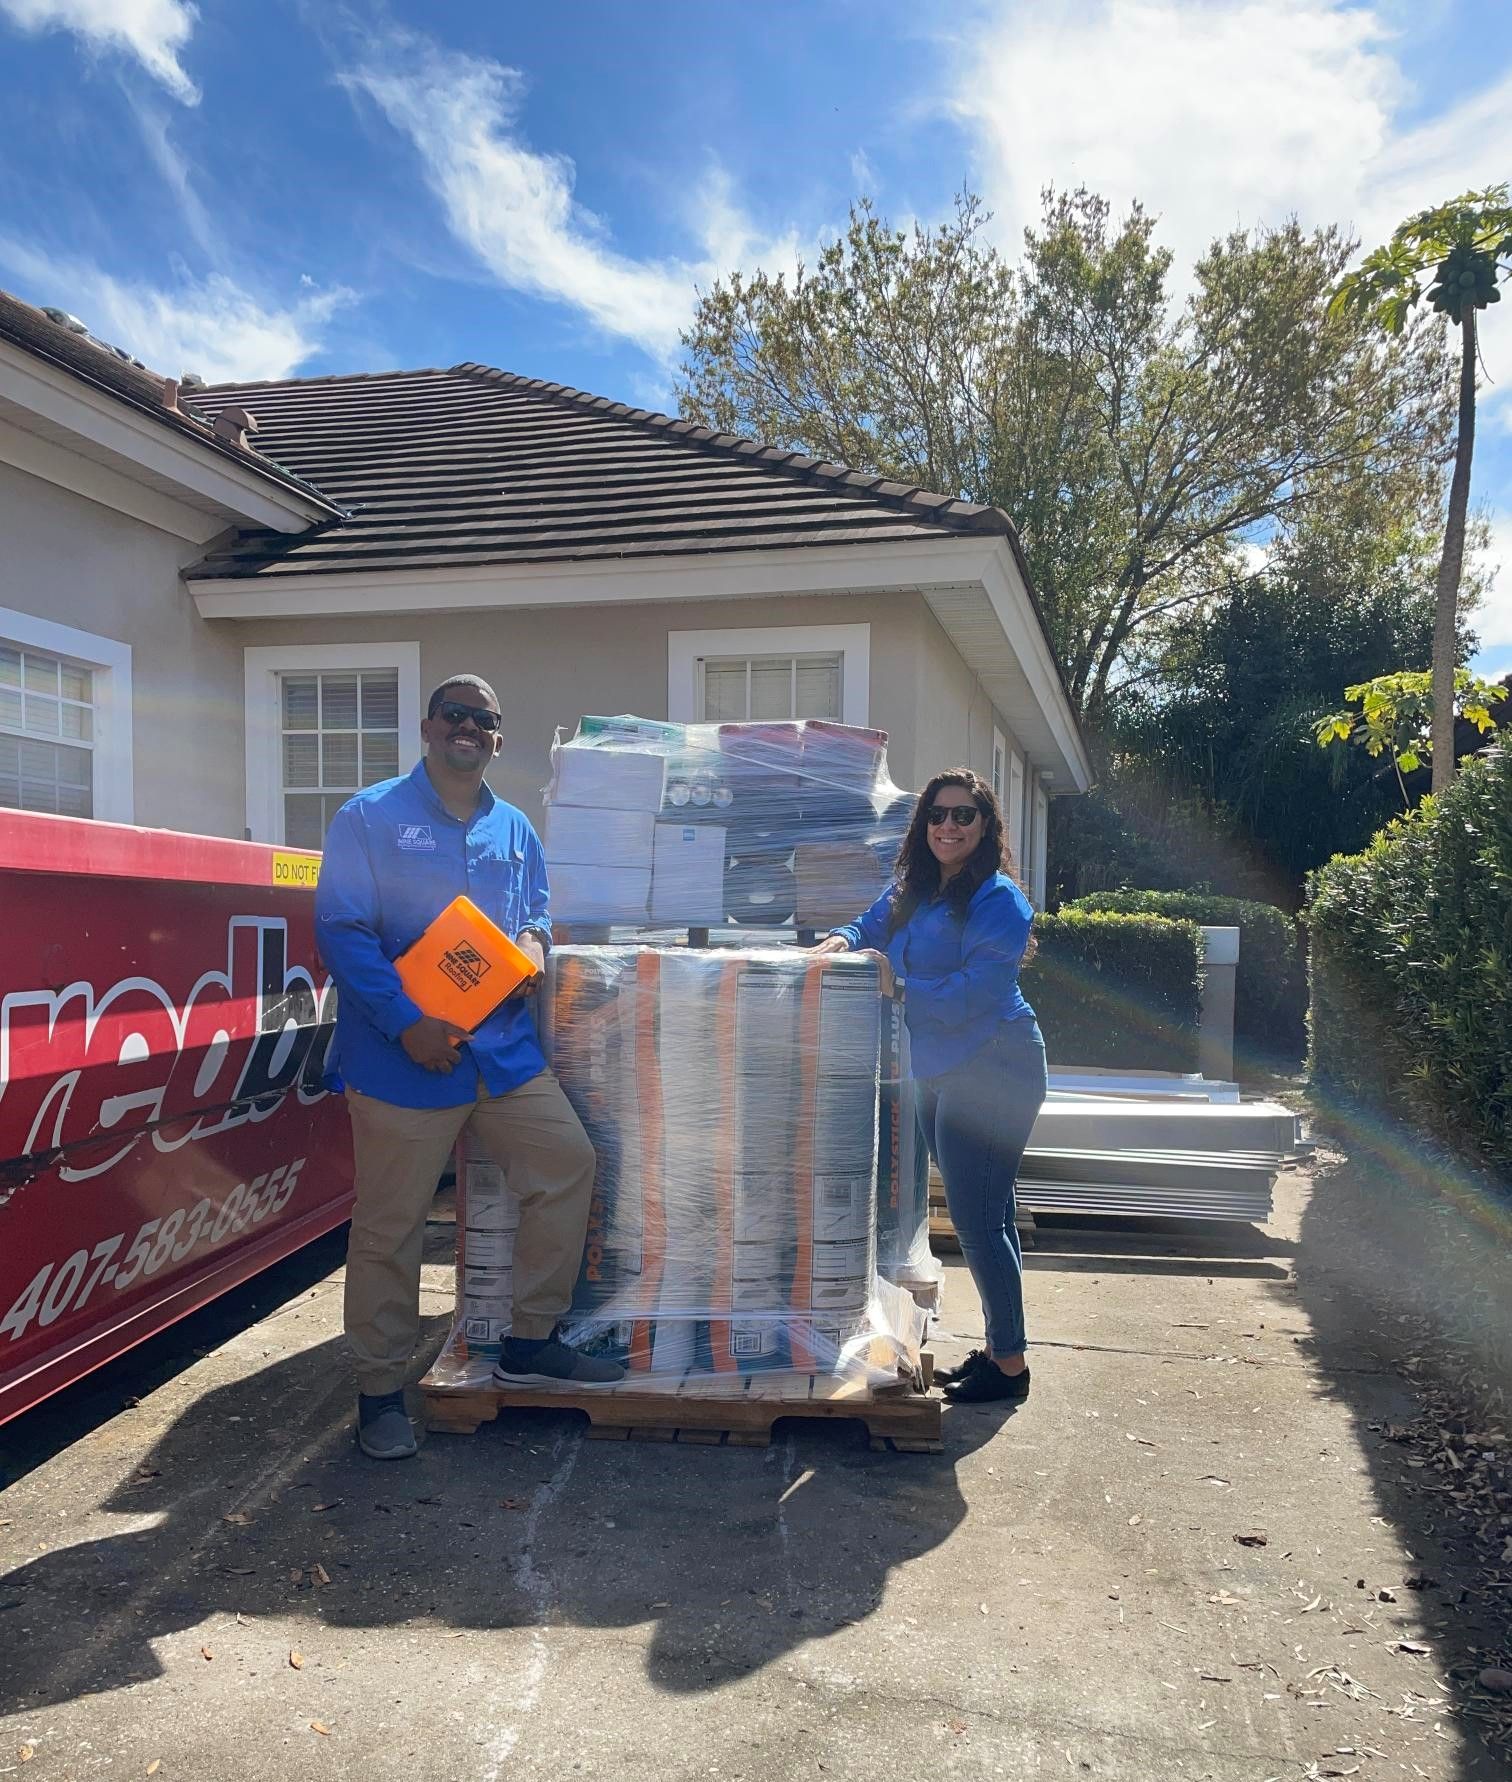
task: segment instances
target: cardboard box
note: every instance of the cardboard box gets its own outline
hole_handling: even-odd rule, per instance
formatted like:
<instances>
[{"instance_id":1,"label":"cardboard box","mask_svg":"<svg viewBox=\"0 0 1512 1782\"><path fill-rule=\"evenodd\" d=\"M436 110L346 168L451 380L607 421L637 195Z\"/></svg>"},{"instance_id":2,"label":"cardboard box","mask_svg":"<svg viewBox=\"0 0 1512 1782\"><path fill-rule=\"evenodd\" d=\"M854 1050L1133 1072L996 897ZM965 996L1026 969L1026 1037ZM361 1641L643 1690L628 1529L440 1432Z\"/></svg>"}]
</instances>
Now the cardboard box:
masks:
<instances>
[{"instance_id":1,"label":"cardboard box","mask_svg":"<svg viewBox=\"0 0 1512 1782\"><path fill-rule=\"evenodd\" d=\"M797 880L797 925L806 928L829 928L856 920L878 898L888 881L873 850L862 841L800 843L795 852L795 869Z\"/></svg>"},{"instance_id":2,"label":"cardboard box","mask_svg":"<svg viewBox=\"0 0 1512 1782\"><path fill-rule=\"evenodd\" d=\"M554 774L549 803L600 809L657 812L663 804L667 762L664 755L644 751L586 747L568 744L553 752Z\"/></svg>"},{"instance_id":3,"label":"cardboard box","mask_svg":"<svg viewBox=\"0 0 1512 1782\"><path fill-rule=\"evenodd\" d=\"M546 809L543 840L548 866L585 865L649 869L652 865L652 844L655 819L651 812L553 803Z\"/></svg>"},{"instance_id":4,"label":"cardboard box","mask_svg":"<svg viewBox=\"0 0 1512 1782\"><path fill-rule=\"evenodd\" d=\"M684 824L662 821L654 827L650 908L652 925L710 925L722 922L724 906L724 875L727 831L722 825Z\"/></svg>"}]
</instances>

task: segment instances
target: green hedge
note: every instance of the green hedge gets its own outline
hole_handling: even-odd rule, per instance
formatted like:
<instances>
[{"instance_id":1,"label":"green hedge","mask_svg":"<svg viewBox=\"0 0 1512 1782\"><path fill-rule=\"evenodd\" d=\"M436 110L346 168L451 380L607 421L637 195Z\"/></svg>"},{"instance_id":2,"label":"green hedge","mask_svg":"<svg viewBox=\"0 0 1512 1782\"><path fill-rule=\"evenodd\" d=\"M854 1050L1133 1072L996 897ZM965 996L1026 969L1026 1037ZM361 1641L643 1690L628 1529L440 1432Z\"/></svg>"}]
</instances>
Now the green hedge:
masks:
<instances>
[{"instance_id":1,"label":"green hedge","mask_svg":"<svg viewBox=\"0 0 1512 1782\"><path fill-rule=\"evenodd\" d=\"M1297 930L1284 911L1271 904L1193 891L1123 890L1090 894L1062 907L1105 912L1141 913L1188 920L1211 926L1236 926L1240 931L1240 950L1235 987L1235 1043L1239 1052L1299 1061L1305 1049L1306 977Z\"/></svg>"},{"instance_id":2,"label":"green hedge","mask_svg":"<svg viewBox=\"0 0 1512 1782\"><path fill-rule=\"evenodd\" d=\"M1198 1068L1198 1019L1200 1003L1202 938L1197 924L1138 914L1106 914L1072 910L1035 917L1036 955L1020 973L1025 995L1036 1009L1052 1064L1193 1072Z\"/></svg>"},{"instance_id":3,"label":"green hedge","mask_svg":"<svg viewBox=\"0 0 1512 1782\"><path fill-rule=\"evenodd\" d=\"M1466 764L1444 795L1390 825L1359 856L1337 857L1313 875L1308 919L1311 941L1311 1063L1316 1084L1334 1100L1367 1105L1432 1136L1473 1167L1512 1177L1512 752L1500 748Z\"/></svg>"}]
</instances>

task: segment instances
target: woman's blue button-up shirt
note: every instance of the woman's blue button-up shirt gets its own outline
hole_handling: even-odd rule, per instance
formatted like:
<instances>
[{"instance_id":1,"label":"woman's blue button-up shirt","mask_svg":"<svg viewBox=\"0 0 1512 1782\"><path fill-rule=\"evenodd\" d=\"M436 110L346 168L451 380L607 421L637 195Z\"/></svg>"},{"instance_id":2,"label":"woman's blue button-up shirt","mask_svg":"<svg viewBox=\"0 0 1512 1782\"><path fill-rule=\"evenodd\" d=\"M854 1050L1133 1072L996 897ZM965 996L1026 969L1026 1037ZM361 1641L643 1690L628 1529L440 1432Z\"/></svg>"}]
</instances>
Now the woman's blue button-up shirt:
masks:
<instances>
[{"instance_id":1,"label":"woman's blue button-up shirt","mask_svg":"<svg viewBox=\"0 0 1512 1782\"><path fill-rule=\"evenodd\" d=\"M919 905L908 922L889 937L890 889L855 923L834 930L854 947L884 952L897 976L905 982L905 1014L910 1036L914 1076L933 1078L968 1061L1009 1022L1035 1018L1019 986L1019 971L1029 939L1034 907L1009 876L999 872L980 886L967 906L964 923L940 898Z\"/></svg>"}]
</instances>

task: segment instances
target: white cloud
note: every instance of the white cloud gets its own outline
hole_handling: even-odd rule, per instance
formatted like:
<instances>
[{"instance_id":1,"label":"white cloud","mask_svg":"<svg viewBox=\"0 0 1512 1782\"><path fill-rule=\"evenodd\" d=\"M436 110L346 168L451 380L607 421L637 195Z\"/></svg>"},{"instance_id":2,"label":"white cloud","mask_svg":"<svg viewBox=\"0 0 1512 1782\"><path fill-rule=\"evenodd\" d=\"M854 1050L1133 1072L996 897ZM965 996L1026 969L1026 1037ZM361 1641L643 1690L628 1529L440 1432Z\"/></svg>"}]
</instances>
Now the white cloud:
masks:
<instances>
[{"instance_id":1,"label":"white cloud","mask_svg":"<svg viewBox=\"0 0 1512 1782\"><path fill-rule=\"evenodd\" d=\"M187 104L197 104L200 96L178 57L192 33L198 10L186 0L0 0L0 9L23 30L34 33L62 30L71 32L93 48L115 50L134 56L143 67L178 99Z\"/></svg>"},{"instance_id":2,"label":"white cloud","mask_svg":"<svg viewBox=\"0 0 1512 1782\"><path fill-rule=\"evenodd\" d=\"M193 370L212 382L289 377L321 347L323 328L335 311L353 298L346 289L306 293L289 306L266 305L222 273L198 279L185 275L170 289L119 279L89 263L56 259L18 242L0 236L0 267L30 302L63 308L79 316L97 337L121 346L155 370L169 376Z\"/></svg>"},{"instance_id":3,"label":"white cloud","mask_svg":"<svg viewBox=\"0 0 1512 1782\"><path fill-rule=\"evenodd\" d=\"M958 39L947 104L975 138L979 177L1010 241L1037 216L1042 186L1087 184L1121 207L1136 196L1161 217L1160 236L1186 265L1218 234L1297 213L1305 223L1351 222L1371 246L1407 214L1472 185L1502 178L1512 153L1512 74L1435 118L1401 131L1398 115L1412 96L1381 13L1339 0L1117 0L1026 6L993 0Z\"/></svg>"},{"instance_id":4,"label":"white cloud","mask_svg":"<svg viewBox=\"0 0 1512 1782\"><path fill-rule=\"evenodd\" d=\"M1339 221L1373 248L1410 214L1467 189L1503 180L1512 161L1512 70L1490 67L1484 88L1409 126L1402 117L1413 97L1385 11L1338 0L1088 0L1027 5L989 0L955 41L946 105L973 139L976 180L995 213L998 238L1016 254L1024 227L1038 219L1040 190L1086 184L1121 209L1136 197L1159 217L1157 239L1175 252L1174 283L1185 285L1189 268L1215 236L1297 215L1307 227ZM1483 342L1494 383L1487 393L1488 420L1512 430L1512 407L1505 397L1512 354L1490 327Z\"/></svg>"},{"instance_id":5,"label":"white cloud","mask_svg":"<svg viewBox=\"0 0 1512 1782\"><path fill-rule=\"evenodd\" d=\"M1473 614L1471 622L1478 637L1480 649L1477 662L1494 652L1499 660L1512 650L1512 509L1491 515L1491 539L1481 559L1481 567L1490 571L1494 578L1480 605Z\"/></svg>"},{"instance_id":6,"label":"white cloud","mask_svg":"<svg viewBox=\"0 0 1512 1782\"><path fill-rule=\"evenodd\" d=\"M518 72L493 60L453 53L410 34L384 40L367 60L339 76L345 88L373 99L391 125L412 141L452 232L505 288L573 307L605 332L634 342L665 364L677 354L679 332L691 317L696 287L709 285L723 270L758 259L770 267L796 259L796 242L759 240L718 172L698 183L689 224L703 251L697 259L634 257L616 250L602 221L574 200L575 168L567 157L533 150L517 130L522 81Z\"/></svg>"}]
</instances>

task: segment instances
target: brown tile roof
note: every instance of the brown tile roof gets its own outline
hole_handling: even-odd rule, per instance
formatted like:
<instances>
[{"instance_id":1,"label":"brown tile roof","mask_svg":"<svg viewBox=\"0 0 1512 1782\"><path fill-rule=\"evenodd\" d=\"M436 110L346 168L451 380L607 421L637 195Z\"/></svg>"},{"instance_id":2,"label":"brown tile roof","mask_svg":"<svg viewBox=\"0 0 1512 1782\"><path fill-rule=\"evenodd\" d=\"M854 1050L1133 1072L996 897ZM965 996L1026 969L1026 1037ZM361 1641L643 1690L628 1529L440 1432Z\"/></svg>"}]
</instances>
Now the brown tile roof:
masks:
<instances>
[{"instance_id":1,"label":"brown tile roof","mask_svg":"<svg viewBox=\"0 0 1512 1782\"><path fill-rule=\"evenodd\" d=\"M199 409L196 390L177 388L177 407L169 406L169 381L104 343L53 320L48 314L0 289L0 338L142 412L158 423L192 439L199 446L288 487L335 514L335 505L269 453L243 448L212 433L210 418Z\"/></svg>"},{"instance_id":2,"label":"brown tile roof","mask_svg":"<svg viewBox=\"0 0 1512 1782\"><path fill-rule=\"evenodd\" d=\"M250 534L190 572L194 579L631 557L913 539L964 533L1014 536L1011 521L999 510L942 496L552 384L469 363L452 368L224 386L194 392L195 407L208 415L235 403L257 416L260 444L347 511L344 520L299 538Z\"/></svg>"}]
</instances>

